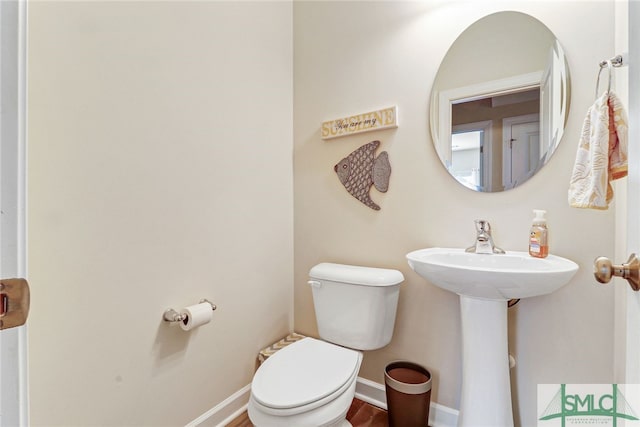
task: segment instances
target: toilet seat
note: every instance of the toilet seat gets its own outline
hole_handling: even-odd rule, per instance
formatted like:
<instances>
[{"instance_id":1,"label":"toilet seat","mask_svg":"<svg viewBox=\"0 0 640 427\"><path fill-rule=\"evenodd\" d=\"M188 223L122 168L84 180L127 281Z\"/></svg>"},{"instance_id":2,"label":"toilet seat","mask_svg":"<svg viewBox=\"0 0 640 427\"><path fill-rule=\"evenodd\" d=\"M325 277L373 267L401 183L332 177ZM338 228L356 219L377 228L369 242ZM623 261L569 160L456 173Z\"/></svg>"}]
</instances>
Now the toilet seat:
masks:
<instances>
[{"instance_id":1,"label":"toilet seat","mask_svg":"<svg viewBox=\"0 0 640 427\"><path fill-rule=\"evenodd\" d=\"M251 387L252 399L260 406L262 411L276 415L286 416L308 411L323 405L345 392L353 383L357 376L362 356L360 352L342 347L312 338L305 338L280 350L265 361L255 374Z\"/></svg>"}]
</instances>

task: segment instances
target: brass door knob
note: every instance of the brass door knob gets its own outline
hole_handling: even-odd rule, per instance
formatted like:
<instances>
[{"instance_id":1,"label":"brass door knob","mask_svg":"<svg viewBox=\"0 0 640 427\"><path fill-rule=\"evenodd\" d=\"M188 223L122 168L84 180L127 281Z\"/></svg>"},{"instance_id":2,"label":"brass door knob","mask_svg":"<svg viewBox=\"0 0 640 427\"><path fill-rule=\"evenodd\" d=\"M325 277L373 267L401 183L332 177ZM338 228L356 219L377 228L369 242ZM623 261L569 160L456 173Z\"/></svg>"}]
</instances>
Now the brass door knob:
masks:
<instances>
[{"instance_id":1,"label":"brass door knob","mask_svg":"<svg viewBox=\"0 0 640 427\"><path fill-rule=\"evenodd\" d=\"M619 265L613 264L607 257L598 257L594 262L594 275L597 281L601 283L607 283L615 276L626 279L633 290L637 292L640 288L640 262L635 254L631 254L627 262L627 263Z\"/></svg>"},{"instance_id":2,"label":"brass door knob","mask_svg":"<svg viewBox=\"0 0 640 427\"><path fill-rule=\"evenodd\" d=\"M30 292L28 282L24 279L16 278L14 279L4 279L0 280L0 330L21 326L26 322L28 316L30 304Z\"/></svg>"}]
</instances>

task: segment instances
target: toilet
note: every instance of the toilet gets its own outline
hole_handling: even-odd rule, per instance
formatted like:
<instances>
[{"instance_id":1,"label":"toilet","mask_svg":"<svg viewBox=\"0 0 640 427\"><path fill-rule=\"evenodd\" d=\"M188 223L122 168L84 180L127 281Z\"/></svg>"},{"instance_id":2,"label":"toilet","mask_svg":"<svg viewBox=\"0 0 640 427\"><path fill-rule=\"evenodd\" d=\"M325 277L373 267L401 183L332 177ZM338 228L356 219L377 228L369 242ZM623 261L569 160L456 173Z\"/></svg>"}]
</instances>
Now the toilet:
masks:
<instances>
[{"instance_id":1,"label":"toilet","mask_svg":"<svg viewBox=\"0 0 640 427\"><path fill-rule=\"evenodd\" d=\"M346 414L355 395L356 381L363 357L362 351L378 349L388 344L393 334L400 284L404 279L402 273L396 270L327 263L321 263L312 268L309 274L319 335L322 339L304 338L274 353L257 370L252 381L248 412L251 422L258 427L311 427L350 426Z\"/></svg>"}]
</instances>

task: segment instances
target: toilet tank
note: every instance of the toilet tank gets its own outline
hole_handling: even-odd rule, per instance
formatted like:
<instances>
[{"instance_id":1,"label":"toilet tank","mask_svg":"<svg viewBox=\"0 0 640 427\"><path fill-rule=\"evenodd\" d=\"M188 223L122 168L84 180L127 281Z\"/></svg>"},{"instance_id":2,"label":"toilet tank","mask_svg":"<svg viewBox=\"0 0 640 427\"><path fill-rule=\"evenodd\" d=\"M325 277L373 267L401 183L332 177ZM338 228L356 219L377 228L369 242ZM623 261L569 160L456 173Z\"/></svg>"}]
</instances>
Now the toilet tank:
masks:
<instances>
[{"instance_id":1,"label":"toilet tank","mask_svg":"<svg viewBox=\"0 0 640 427\"><path fill-rule=\"evenodd\" d=\"M317 324L320 337L325 340L343 346L360 350L369 350L381 348L389 343L393 335L400 284L404 279L402 272L395 270L329 263L321 263L311 268L309 283L312 289Z\"/></svg>"}]
</instances>

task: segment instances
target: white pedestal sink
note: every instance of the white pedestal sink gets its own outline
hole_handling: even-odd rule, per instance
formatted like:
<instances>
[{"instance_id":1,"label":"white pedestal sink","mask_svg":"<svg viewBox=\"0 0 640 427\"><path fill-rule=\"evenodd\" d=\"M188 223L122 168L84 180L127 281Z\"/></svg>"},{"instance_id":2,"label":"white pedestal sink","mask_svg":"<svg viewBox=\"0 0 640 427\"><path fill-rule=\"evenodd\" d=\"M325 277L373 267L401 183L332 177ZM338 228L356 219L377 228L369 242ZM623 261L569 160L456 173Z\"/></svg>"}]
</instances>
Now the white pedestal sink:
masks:
<instances>
[{"instance_id":1,"label":"white pedestal sink","mask_svg":"<svg viewBox=\"0 0 640 427\"><path fill-rule=\"evenodd\" d=\"M528 253L508 251L504 254L486 254L466 253L464 249L446 248L428 248L406 254L409 264L414 271L435 285L460 295L461 310L463 365L459 426L467 427L488 426L510 427L514 425L511 402L507 332L507 300L531 297L551 293L569 282L578 269L578 265L572 261L552 255L542 259L531 257Z\"/></svg>"}]
</instances>

